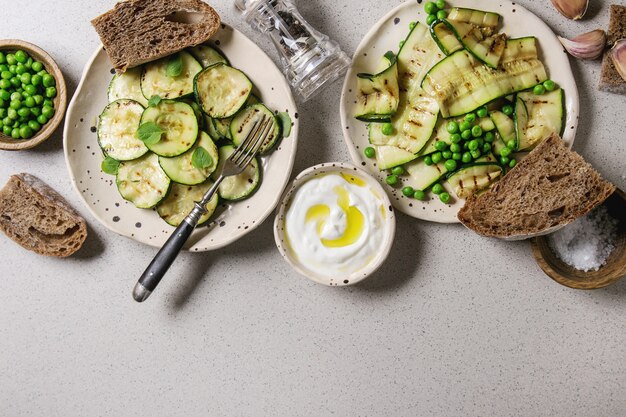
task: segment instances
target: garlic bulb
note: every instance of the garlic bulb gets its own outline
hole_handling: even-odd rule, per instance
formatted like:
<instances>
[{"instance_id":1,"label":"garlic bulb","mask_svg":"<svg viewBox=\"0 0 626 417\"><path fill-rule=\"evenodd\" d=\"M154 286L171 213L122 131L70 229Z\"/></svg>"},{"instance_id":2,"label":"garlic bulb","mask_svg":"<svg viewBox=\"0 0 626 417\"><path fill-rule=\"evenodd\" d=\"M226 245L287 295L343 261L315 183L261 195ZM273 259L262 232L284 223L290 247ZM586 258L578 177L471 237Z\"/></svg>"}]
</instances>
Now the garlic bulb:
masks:
<instances>
[{"instance_id":1,"label":"garlic bulb","mask_svg":"<svg viewBox=\"0 0 626 417\"><path fill-rule=\"evenodd\" d=\"M551 0L554 6L560 14L570 19L577 20L581 19L584 15L587 9L589 0Z\"/></svg>"},{"instance_id":2,"label":"garlic bulb","mask_svg":"<svg viewBox=\"0 0 626 417\"><path fill-rule=\"evenodd\" d=\"M610 51L610 56L613 62L616 69L625 82L626 80L626 39L621 39L616 41L614 45Z\"/></svg>"},{"instance_id":3,"label":"garlic bulb","mask_svg":"<svg viewBox=\"0 0 626 417\"><path fill-rule=\"evenodd\" d=\"M570 40L560 37L558 37L560 41L568 52L573 56L582 59L595 59L599 57L604 50L606 43L606 35L604 31L599 29L580 35Z\"/></svg>"}]
</instances>

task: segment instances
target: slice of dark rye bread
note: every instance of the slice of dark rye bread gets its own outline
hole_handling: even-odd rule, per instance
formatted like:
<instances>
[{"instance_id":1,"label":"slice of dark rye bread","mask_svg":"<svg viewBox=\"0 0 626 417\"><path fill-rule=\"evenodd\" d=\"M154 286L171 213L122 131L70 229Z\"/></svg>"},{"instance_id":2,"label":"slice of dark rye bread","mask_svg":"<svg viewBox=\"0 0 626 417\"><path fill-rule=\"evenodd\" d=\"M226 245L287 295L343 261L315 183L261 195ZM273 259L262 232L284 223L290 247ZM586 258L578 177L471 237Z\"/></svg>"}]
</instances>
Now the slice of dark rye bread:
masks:
<instances>
[{"instance_id":1,"label":"slice of dark rye bread","mask_svg":"<svg viewBox=\"0 0 626 417\"><path fill-rule=\"evenodd\" d=\"M458 218L466 226L481 235L500 238L521 239L546 232L553 228L567 224L587 213L600 204L614 192L615 186L603 179L598 172L577 153L568 149L558 135L554 134L542 142L522 160L505 176L490 189L481 195L468 198L463 208L459 211Z\"/></svg>"},{"instance_id":2,"label":"slice of dark rye bread","mask_svg":"<svg viewBox=\"0 0 626 417\"><path fill-rule=\"evenodd\" d=\"M599 90L619 94L626 94L626 82L617 71L607 49L603 56L602 67ZM617 40L626 38L626 6L616 5L610 5L610 17L609 28L607 34L607 47L612 47Z\"/></svg>"},{"instance_id":3,"label":"slice of dark rye bread","mask_svg":"<svg viewBox=\"0 0 626 417\"><path fill-rule=\"evenodd\" d=\"M98 33L115 70L122 73L127 69L177 52L187 47L194 46L207 41L220 27L220 17L214 9L201 0L128 0L119 2L109 11L90 21Z\"/></svg>"},{"instance_id":4,"label":"slice of dark rye bread","mask_svg":"<svg viewBox=\"0 0 626 417\"><path fill-rule=\"evenodd\" d=\"M11 176L4 188L0 192L0 230L23 247L39 254L49 256L66 257L72 255L81 247L87 236L87 228L85 220L55 191L39 179L26 173Z\"/></svg>"}]
</instances>

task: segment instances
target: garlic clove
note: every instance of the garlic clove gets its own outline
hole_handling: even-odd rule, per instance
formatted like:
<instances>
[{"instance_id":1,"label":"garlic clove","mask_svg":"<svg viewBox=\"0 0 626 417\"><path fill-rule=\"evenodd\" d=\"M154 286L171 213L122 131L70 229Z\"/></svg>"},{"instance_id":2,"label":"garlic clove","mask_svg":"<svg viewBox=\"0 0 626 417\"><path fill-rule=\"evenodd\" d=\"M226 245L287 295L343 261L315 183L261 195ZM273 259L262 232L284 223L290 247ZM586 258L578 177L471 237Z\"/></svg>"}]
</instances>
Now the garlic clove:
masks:
<instances>
[{"instance_id":1,"label":"garlic clove","mask_svg":"<svg viewBox=\"0 0 626 417\"><path fill-rule=\"evenodd\" d=\"M610 56L616 69L625 82L626 80L626 39L621 39L616 41L614 45L610 51Z\"/></svg>"},{"instance_id":2,"label":"garlic clove","mask_svg":"<svg viewBox=\"0 0 626 417\"><path fill-rule=\"evenodd\" d=\"M554 6L560 14L570 19L577 20L582 18L586 12L588 5L589 0L551 0Z\"/></svg>"},{"instance_id":3,"label":"garlic clove","mask_svg":"<svg viewBox=\"0 0 626 417\"><path fill-rule=\"evenodd\" d=\"M580 35L570 40L565 38L559 37L558 38L569 54L580 59L596 59L603 53L606 43L606 34L601 28L593 31Z\"/></svg>"}]
</instances>

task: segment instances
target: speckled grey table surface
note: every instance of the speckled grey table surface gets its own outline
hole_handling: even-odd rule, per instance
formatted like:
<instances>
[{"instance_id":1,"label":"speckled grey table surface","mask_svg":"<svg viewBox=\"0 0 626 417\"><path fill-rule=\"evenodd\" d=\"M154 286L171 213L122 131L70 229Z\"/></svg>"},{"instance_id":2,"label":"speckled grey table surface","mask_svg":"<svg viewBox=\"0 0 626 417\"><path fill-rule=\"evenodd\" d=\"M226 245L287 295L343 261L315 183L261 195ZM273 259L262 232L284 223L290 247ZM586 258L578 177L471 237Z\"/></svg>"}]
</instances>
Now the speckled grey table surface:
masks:
<instances>
[{"instance_id":1,"label":"speckled grey table surface","mask_svg":"<svg viewBox=\"0 0 626 417\"><path fill-rule=\"evenodd\" d=\"M155 250L109 232L90 216L70 184L62 151L61 132L36 150L0 154L0 183L16 172L28 171L45 179L83 213L90 225L90 239L75 257L63 260L38 257L0 236L0 416L490 416L626 416L626 279L607 289L585 292L563 288L543 274L533 260L528 242L507 243L478 237L458 225L431 224L399 215L397 237L390 258L376 275L356 287L327 288L300 277L282 260L274 246L271 221L223 250L205 254L183 254L150 301L137 305L130 296L131 288ZM88 21L113 5L115 1L61 0L45 5L41 2L3 2L0 38L19 38L36 43L51 53L64 71L72 93L86 62L100 42ZM581 96L581 121L574 147L616 185L626 188L625 97L597 92L600 63L571 61ZM319 162L349 159L342 137L338 112L340 86L339 82L301 108L300 144L293 174ZM299 0L298 4L306 19L338 41L350 55L370 26L400 1ZM608 0L593 0L585 21L574 23L562 18L547 2L517 0L543 18L559 34L570 36L608 24ZM214 5L225 20L248 35L276 59L272 45L245 25L230 1L214 0Z\"/></svg>"}]
</instances>

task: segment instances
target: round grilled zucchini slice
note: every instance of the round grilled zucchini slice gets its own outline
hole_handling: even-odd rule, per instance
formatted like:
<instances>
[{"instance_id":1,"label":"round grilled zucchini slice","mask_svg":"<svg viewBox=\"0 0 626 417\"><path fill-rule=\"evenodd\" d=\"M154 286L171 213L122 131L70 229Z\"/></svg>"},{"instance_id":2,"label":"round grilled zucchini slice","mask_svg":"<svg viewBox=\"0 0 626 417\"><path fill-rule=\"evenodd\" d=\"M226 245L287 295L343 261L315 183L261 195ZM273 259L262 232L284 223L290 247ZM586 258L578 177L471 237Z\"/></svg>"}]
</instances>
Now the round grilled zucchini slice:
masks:
<instances>
[{"instance_id":1,"label":"round grilled zucchini slice","mask_svg":"<svg viewBox=\"0 0 626 417\"><path fill-rule=\"evenodd\" d=\"M146 153L148 149L144 143L135 136L140 123L141 117L144 111L144 107L138 102L128 99L119 99L107 105L99 117L97 132L98 143L104 153L108 156L119 161L126 161L135 159L140 157Z\"/></svg>"},{"instance_id":2,"label":"round grilled zucchini slice","mask_svg":"<svg viewBox=\"0 0 626 417\"><path fill-rule=\"evenodd\" d=\"M169 177L165 173L159 164L159 159L157 155L153 153L148 153L140 158L132 161L121 162L116 177L116 183L118 190L123 198L131 202L138 208L151 208L158 204L167 195L171 182Z\"/></svg>"},{"instance_id":3,"label":"round grilled zucchini slice","mask_svg":"<svg viewBox=\"0 0 626 417\"><path fill-rule=\"evenodd\" d=\"M208 67L217 63L223 63L228 65L229 63L225 56L212 47L204 44L201 44L188 49L188 50L204 68Z\"/></svg>"},{"instance_id":4,"label":"round grilled zucchini slice","mask_svg":"<svg viewBox=\"0 0 626 417\"><path fill-rule=\"evenodd\" d=\"M205 69L198 73L194 81L194 91L197 101L200 105L205 113L214 118L227 118L232 116L244 106L252 90L252 83L243 72L222 63L217 63Z\"/></svg>"},{"instance_id":5,"label":"round grilled zucchini slice","mask_svg":"<svg viewBox=\"0 0 626 417\"><path fill-rule=\"evenodd\" d=\"M173 99L192 94L193 92L194 77L203 69L200 64L189 52L181 51L179 53L145 64L141 78L141 90L145 98L149 99L157 94L163 99ZM175 76L168 75L168 67L171 69L179 58L181 66L179 74Z\"/></svg>"},{"instance_id":6,"label":"round grilled zucchini slice","mask_svg":"<svg viewBox=\"0 0 626 417\"><path fill-rule=\"evenodd\" d=\"M112 79L109 85L108 92L108 99L109 103L121 99L128 99L136 101L146 108L148 105L148 100L143 95L141 89L141 76L143 67L134 67L121 74L116 74Z\"/></svg>"},{"instance_id":7,"label":"round grilled zucchini slice","mask_svg":"<svg viewBox=\"0 0 626 417\"><path fill-rule=\"evenodd\" d=\"M150 150L160 156L169 157L179 156L191 148L197 140L199 130L196 115L192 107L188 104L183 102L170 100L162 100L158 105L145 109L141 117L140 125L147 123L152 122L159 126L163 132L160 140L156 143L146 145Z\"/></svg>"},{"instance_id":8,"label":"round grilled zucchini slice","mask_svg":"<svg viewBox=\"0 0 626 417\"><path fill-rule=\"evenodd\" d=\"M218 149L207 133L201 132L199 137L195 144L187 151L181 155L171 158L159 157L159 163L169 178L178 183L186 185L195 185L204 182L216 169L219 159ZM211 164L204 168L200 169L193 165L193 156L198 148L202 148L208 153L211 158Z\"/></svg>"},{"instance_id":9,"label":"round grilled zucchini slice","mask_svg":"<svg viewBox=\"0 0 626 417\"><path fill-rule=\"evenodd\" d=\"M230 132L234 145L238 146L243 142L250 132L257 121L260 121L264 115L272 119L271 123L270 132L267 138L261 146L260 153L265 154L274 147L280 137L281 133L280 124L272 112L264 105L259 103L246 107L235 116L233 118L230 125Z\"/></svg>"},{"instance_id":10,"label":"round grilled zucchini slice","mask_svg":"<svg viewBox=\"0 0 626 417\"><path fill-rule=\"evenodd\" d=\"M259 159L255 157L242 173L234 176L226 177L219 186L218 191L220 197L226 200L235 201L246 199L252 195L259 187L261 178L260 164ZM230 145L219 147L219 161L217 173L219 172L222 165L236 149Z\"/></svg>"},{"instance_id":11,"label":"round grilled zucchini slice","mask_svg":"<svg viewBox=\"0 0 626 417\"><path fill-rule=\"evenodd\" d=\"M157 212L162 219L172 226L177 227L191 211L194 207L194 203L201 200L213 183L211 180L204 183L192 186L173 183L168 195L157 207ZM200 218L198 225L200 225L207 222L215 210L217 206L219 199L216 193L206 205L207 213Z\"/></svg>"}]
</instances>

